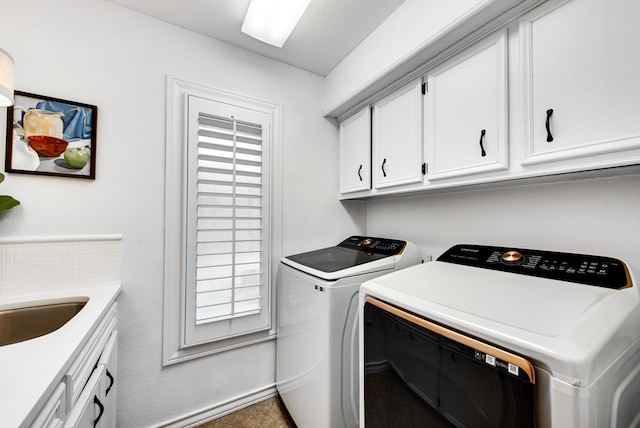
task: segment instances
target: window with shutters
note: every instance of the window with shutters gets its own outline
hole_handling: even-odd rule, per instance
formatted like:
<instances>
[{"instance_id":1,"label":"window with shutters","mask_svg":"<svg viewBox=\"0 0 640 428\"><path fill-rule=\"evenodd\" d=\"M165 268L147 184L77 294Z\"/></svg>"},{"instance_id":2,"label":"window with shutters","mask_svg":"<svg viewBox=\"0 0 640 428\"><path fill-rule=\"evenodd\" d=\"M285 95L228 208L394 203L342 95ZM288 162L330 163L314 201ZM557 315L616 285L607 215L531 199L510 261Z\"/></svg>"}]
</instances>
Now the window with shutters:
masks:
<instances>
[{"instance_id":1,"label":"window with shutters","mask_svg":"<svg viewBox=\"0 0 640 428\"><path fill-rule=\"evenodd\" d=\"M276 106L172 80L169 85L169 122L167 146L167 184L166 219L179 218L179 234L166 224L165 275L165 324L171 324L165 330L165 364L203 353L209 353L273 337L270 266L271 144ZM175 326L175 312L179 312L179 326Z\"/></svg>"}]
</instances>

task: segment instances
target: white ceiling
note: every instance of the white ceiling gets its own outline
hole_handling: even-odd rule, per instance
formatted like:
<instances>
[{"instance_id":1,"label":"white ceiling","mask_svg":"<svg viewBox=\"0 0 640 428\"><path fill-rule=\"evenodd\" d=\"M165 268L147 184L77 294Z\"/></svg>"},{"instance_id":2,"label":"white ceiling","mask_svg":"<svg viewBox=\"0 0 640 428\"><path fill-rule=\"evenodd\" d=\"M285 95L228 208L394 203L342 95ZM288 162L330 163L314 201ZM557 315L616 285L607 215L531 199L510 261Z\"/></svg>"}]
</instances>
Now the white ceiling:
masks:
<instances>
[{"instance_id":1,"label":"white ceiling","mask_svg":"<svg viewBox=\"0 0 640 428\"><path fill-rule=\"evenodd\" d=\"M231 44L239 47L286 63L320 75L325 76L400 5L405 0L312 0L290 37L282 48L277 48L256 40L241 32L242 22L251 0L105 0L110 2L178 26Z\"/></svg>"}]
</instances>

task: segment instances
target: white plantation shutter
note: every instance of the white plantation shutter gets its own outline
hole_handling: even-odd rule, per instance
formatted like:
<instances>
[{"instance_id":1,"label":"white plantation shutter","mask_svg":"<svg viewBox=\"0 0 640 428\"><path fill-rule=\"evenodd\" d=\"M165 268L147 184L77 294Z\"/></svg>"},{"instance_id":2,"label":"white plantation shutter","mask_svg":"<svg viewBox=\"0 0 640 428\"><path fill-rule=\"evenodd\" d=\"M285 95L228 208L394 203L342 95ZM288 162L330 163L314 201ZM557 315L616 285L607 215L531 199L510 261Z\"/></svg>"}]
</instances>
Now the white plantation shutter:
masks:
<instances>
[{"instance_id":1,"label":"white plantation shutter","mask_svg":"<svg viewBox=\"0 0 640 428\"><path fill-rule=\"evenodd\" d=\"M267 151L270 129L270 116L263 112L196 97L189 95L189 114L187 176L187 220L186 301L185 346L202 343L212 338L221 339L270 328L267 239L268 187Z\"/></svg>"},{"instance_id":2,"label":"white plantation shutter","mask_svg":"<svg viewBox=\"0 0 640 428\"><path fill-rule=\"evenodd\" d=\"M262 227L261 205L262 187L262 130L260 126L238 122L235 118L219 118L201 114L199 118L198 144L197 223L196 288L196 324L254 314L260 312Z\"/></svg>"}]
</instances>

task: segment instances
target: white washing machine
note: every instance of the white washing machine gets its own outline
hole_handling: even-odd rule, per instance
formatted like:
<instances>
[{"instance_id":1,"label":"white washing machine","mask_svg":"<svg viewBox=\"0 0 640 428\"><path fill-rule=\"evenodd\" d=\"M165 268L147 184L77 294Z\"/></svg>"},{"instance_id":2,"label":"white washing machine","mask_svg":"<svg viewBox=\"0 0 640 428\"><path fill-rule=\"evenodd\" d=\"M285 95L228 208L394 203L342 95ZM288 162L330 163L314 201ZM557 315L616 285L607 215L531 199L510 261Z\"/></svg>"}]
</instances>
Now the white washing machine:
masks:
<instances>
[{"instance_id":1,"label":"white washing machine","mask_svg":"<svg viewBox=\"0 0 640 428\"><path fill-rule=\"evenodd\" d=\"M420 263L421 257L418 248L412 243L399 240L357 236L353 236L334 246L283 258L279 266L278 281L278 308L276 384L279 393L289 413L299 428L333 428L358 426L358 330L357 319L359 287L362 282L395 270Z\"/></svg>"}]
</instances>

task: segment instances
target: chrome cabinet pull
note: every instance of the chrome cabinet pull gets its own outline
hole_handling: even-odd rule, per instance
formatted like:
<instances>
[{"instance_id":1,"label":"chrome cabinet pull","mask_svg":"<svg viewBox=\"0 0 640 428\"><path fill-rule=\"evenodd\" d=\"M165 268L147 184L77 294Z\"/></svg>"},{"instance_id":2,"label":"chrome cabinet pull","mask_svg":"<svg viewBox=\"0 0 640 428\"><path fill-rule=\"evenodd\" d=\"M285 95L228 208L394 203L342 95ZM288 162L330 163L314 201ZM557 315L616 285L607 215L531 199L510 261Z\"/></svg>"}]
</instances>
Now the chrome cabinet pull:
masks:
<instances>
[{"instance_id":1,"label":"chrome cabinet pull","mask_svg":"<svg viewBox=\"0 0 640 428\"><path fill-rule=\"evenodd\" d=\"M487 130L483 129L481 131L479 143L481 150L481 156L484 157L486 156L486 152L483 145L483 140L485 136Z\"/></svg>"},{"instance_id":2,"label":"chrome cabinet pull","mask_svg":"<svg viewBox=\"0 0 640 428\"><path fill-rule=\"evenodd\" d=\"M546 120L545 125L547 133L547 137L546 141L548 142L552 142L554 138L553 137L551 133L550 126L550 119L553 113L553 109L548 109L546 112Z\"/></svg>"}]
</instances>

